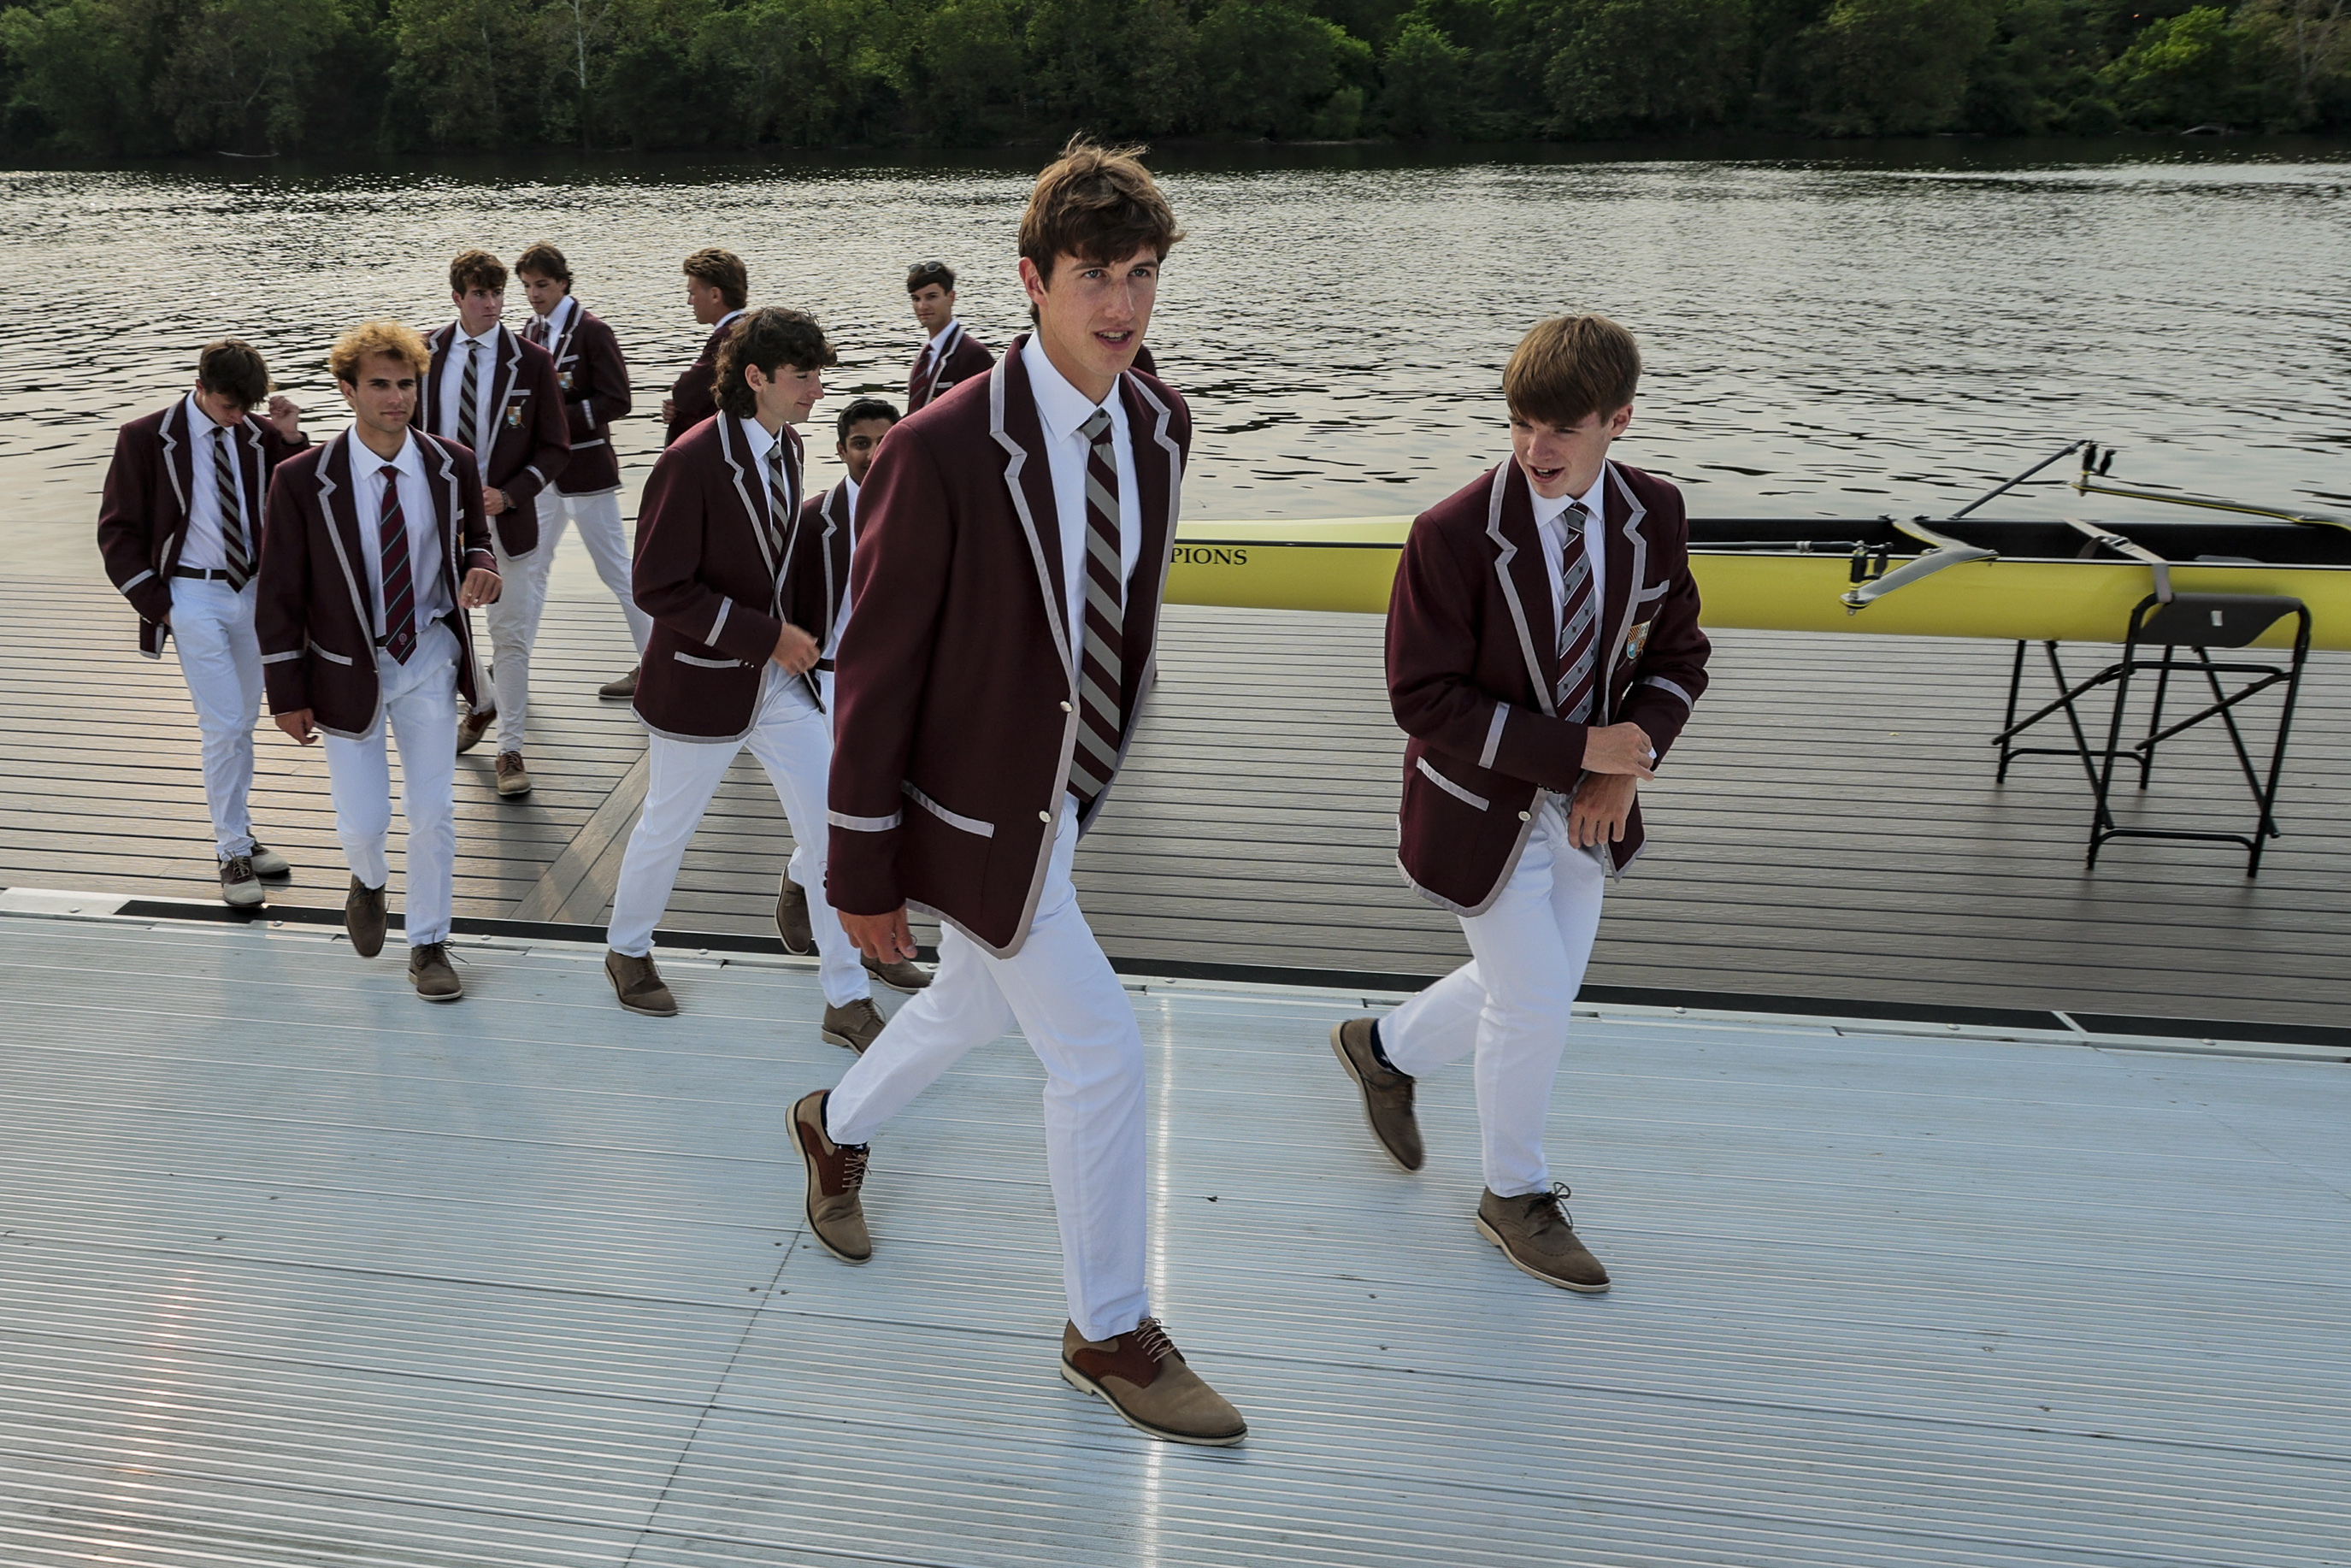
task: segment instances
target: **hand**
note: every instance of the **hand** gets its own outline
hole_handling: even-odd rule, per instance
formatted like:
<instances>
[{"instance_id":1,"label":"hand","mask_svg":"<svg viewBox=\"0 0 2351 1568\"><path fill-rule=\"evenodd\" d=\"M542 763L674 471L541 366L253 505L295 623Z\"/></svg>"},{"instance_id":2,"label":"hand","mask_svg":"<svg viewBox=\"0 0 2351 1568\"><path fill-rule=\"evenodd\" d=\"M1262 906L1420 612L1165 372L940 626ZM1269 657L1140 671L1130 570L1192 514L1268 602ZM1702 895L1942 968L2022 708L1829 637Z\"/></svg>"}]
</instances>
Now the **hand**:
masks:
<instances>
[{"instance_id":1,"label":"hand","mask_svg":"<svg viewBox=\"0 0 2351 1568\"><path fill-rule=\"evenodd\" d=\"M267 402L266 418L283 438L291 441L299 434L300 408L282 394L272 394Z\"/></svg>"},{"instance_id":2,"label":"hand","mask_svg":"<svg viewBox=\"0 0 2351 1568\"><path fill-rule=\"evenodd\" d=\"M274 721L280 729L301 745L309 746L316 738L312 710L305 708L274 715Z\"/></svg>"},{"instance_id":3,"label":"hand","mask_svg":"<svg viewBox=\"0 0 2351 1568\"><path fill-rule=\"evenodd\" d=\"M1586 771L1598 774L1623 775L1641 779L1655 779L1656 750L1650 737L1636 723L1626 722L1588 729L1582 766Z\"/></svg>"},{"instance_id":4,"label":"hand","mask_svg":"<svg viewBox=\"0 0 2351 1568\"><path fill-rule=\"evenodd\" d=\"M862 915L841 912L838 916L845 932L862 953L880 963L914 960L918 953L912 936L905 907L902 906L888 915Z\"/></svg>"},{"instance_id":5,"label":"hand","mask_svg":"<svg viewBox=\"0 0 2351 1568\"><path fill-rule=\"evenodd\" d=\"M459 601L462 608L468 610L484 606L498 599L502 587L501 579L496 571L484 568L475 568L468 570L461 585Z\"/></svg>"},{"instance_id":6,"label":"hand","mask_svg":"<svg viewBox=\"0 0 2351 1568\"><path fill-rule=\"evenodd\" d=\"M1621 841L1637 793L1638 782L1628 775L1587 773L1575 789L1567 815L1572 844L1582 850L1607 841Z\"/></svg>"},{"instance_id":7,"label":"hand","mask_svg":"<svg viewBox=\"0 0 2351 1568\"><path fill-rule=\"evenodd\" d=\"M784 623L770 659L794 675L803 674L814 665L820 655L819 645L809 632L789 623Z\"/></svg>"},{"instance_id":8,"label":"hand","mask_svg":"<svg viewBox=\"0 0 2351 1568\"><path fill-rule=\"evenodd\" d=\"M485 486L482 492L484 509L488 516L498 516L509 509L513 504L501 489Z\"/></svg>"},{"instance_id":9,"label":"hand","mask_svg":"<svg viewBox=\"0 0 2351 1568\"><path fill-rule=\"evenodd\" d=\"M664 398L661 406L661 417L665 423L673 422L675 416L675 406L674 398Z\"/></svg>"}]
</instances>

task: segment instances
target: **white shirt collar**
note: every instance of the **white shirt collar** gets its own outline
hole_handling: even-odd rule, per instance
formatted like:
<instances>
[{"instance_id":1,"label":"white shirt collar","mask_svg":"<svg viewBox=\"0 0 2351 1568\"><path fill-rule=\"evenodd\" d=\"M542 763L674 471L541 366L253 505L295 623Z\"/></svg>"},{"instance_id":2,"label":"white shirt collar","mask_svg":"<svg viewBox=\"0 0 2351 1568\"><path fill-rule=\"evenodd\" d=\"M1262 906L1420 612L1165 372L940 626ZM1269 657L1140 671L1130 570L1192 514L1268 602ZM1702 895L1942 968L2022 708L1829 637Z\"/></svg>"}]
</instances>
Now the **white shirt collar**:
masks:
<instances>
[{"instance_id":1,"label":"white shirt collar","mask_svg":"<svg viewBox=\"0 0 2351 1568\"><path fill-rule=\"evenodd\" d=\"M569 318L569 313L578 308L576 300L568 294L559 299L552 311L540 319L543 331L550 341L559 337L563 327Z\"/></svg>"},{"instance_id":2,"label":"white shirt collar","mask_svg":"<svg viewBox=\"0 0 2351 1568\"><path fill-rule=\"evenodd\" d=\"M949 323L929 340L928 350L935 355L942 350L944 346L949 339L958 329L959 322L952 317Z\"/></svg>"},{"instance_id":3,"label":"white shirt collar","mask_svg":"<svg viewBox=\"0 0 2351 1568\"><path fill-rule=\"evenodd\" d=\"M1073 437L1099 407L1110 412L1114 430L1124 431L1126 415L1114 382L1112 392L1100 405L1089 401L1062 376L1041 348L1037 334L1030 333L1021 353L1041 423L1049 439L1064 440Z\"/></svg>"},{"instance_id":4,"label":"white shirt collar","mask_svg":"<svg viewBox=\"0 0 2351 1568\"><path fill-rule=\"evenodd\" d=\"M730 310L715 323L712 329L714 332L723 330L737 319L746 313L747 307Z\"/></svg>"},{"instance_id":5,"label":"white shirt collar","mask_svg":"<svg viewBox=\"0 0 2351 1568\"><path fill-rule=\"evenodd\" d=\"M406 433L400 452L391 459L384 459L365 444L354 426L345 434L354 476L374 476L387 462L401 469L405 476L423 481L428 476L421 446L413 429Z\"/></svg>"},{"instance_id":6,"label":"white shirt collar","mask_svg":"<svg viewBox=\"0 0 2351 1568\"><path fill-rule=\"evenodd\" d=\"M1599 475L1592 486L1580 497L1546 497L1529 490L1538 528L1550 529L1556 526L1572 501L1581 501L1588 514L1587 528L1597 524L1604 516L1604 499L1608 480L1608 467L1604 460Z\"/></svg>"},{"instance_id":7,"label":"white shirt collar","mask_svg":"<svg viewBox=\"0 0 2351 1568\"><path fill-rule=\"evenodd\" d=\"M489 328L480 334L466 334L459 323L455 333L452 347L465 341L471 341L482 344L486 348L495 349L503 322L493 322Z\"/></svg>"},{"instance_id":8,"label":"white shirt collar","mask_svg":"<svg viewBox=\"0 0 2351 1568\"><path fill-rule=\"evenodd\" d=\"M853 511L861 487L857 481L844 474L842 484L845 489L847 504Z\"/></svg>"},{"instance_id":9,"label":"white shirt collar","mask_svg":"<svg viewBox=\"0 0 2351 1568\"><path fill-rule=\"evenodd\" d=\"M778 444L779 436L769 433L755 417L738 421L745 434L750 455L756 460L763 464L767 462L771 452Z\"/></svg>"},{"instance_id":10,"label":"white shirt collar","mask_svg":"<svg viewBox=\"0 0 2351 1568\"><path fill-rule=\"evenodd\" d=\"M186 406L185 419L192 436L201 438L210 432L218 431L224 435L234 438L239 427L235 425L224 427L217 424L197 402L193 393L190 392L183 399Z\"/></svg>"}]
</instances>

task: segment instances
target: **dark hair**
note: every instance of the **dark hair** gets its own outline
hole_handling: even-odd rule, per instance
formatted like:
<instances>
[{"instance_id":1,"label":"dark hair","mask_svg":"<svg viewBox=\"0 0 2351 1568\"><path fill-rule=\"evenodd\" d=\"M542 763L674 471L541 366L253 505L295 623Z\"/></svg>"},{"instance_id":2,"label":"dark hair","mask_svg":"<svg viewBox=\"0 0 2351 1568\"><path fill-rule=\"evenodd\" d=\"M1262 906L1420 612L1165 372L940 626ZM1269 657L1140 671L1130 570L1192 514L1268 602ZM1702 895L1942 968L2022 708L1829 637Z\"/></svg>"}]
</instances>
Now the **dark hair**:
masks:
<instances>
[{"instance_id":1,"label":"dark hair","mask_svg":"<svg viewBox=\"0 0 2351 1568\"><path fill-rule=\"evenodd\" d=\"M1562 426L1578 424L1596 413L1611 414L1633 402L1641 371L1639 350L1631 333L1603 315L1560 316L1542 321L1526 334L1512 353L1503 374L1503 389L1513 414Z\"/></svg>"},{"instance_id":2,"label":"dark hair","mask_svg":"<svg viewBox=\"0 0 2351 1568\"><path fill-rule=\"evenodd\" d=\"M248 411L266 402L272 385L264 360L257 350L240 340L224 339L207 344L200 350L196 380L206 390L233 396Z\"/></svg>"},{"instance_id":3,"label":"dark hair","mask_svg":"<svg viewBox=\"0 0 2351 1568\"><path fill-rule=\"evenodd\" d=\"M835 365L838 360L820 326L806 312L780 307L768 307L748 312L737 320L718 350L715 392L717 405L740 418L751 418L756 411L756 393L747 382L745 369L755 365L765 376L773 376L782 364L802 371Z\"/></svg>"},{"instance_id":4,"label":"dark hair","mask_svg":"<svg viewBox=\"0 0 2351 1568\"><path fill-rule=\"evenodd\" d=\"M542 241L533 244L517 258L514 269L517 274L533 273L562 283L569 287L573 279L563 252L552 243Z\"/></svg>"},{"instance_id":5,"label":"dark hair","mask_svg":"<svg viewBox=\"0 0 2351 1568\"><path fill-rule=\"evenodd\" d=\"M950 294L956 290L957 275L946 262L937 260L925 260L910 266L906 278L906 288L910 295L935 283Z\"/></svg>"},{"instance_id":6,"label":"dark hair","mask_svg":"<svg viewBox=\"0 0 2351 1568\"><path fill-rule=\"evenodd\" d=\"M843 443L855 424L870 420L881 419L894 424L901 416L894 405L879 398L862 397L852 401L840 410L836 417L836 443Z\"/></svg>"},{"instance_id":7,"label":"dark hair","mask_svg":"<svg viewBox=\"0 0 2351 1568\"><path fill-rule=\"evenodd\" d=\"M449 275L452 292L461 295L476 287L494 292L504 292L507 279L507 268L497 257L486 251L476 248L460 253L451 263Z\"/></svg>"},{"instance_id":8,"label":"dark hair","mask_svg":"<svg viewBox=\"0 0 2351 1568\"><path fill-rule=\"evenodd\" d=\"M729 309L742 309L747 301L747 269L739 257L724 248L707 247L692 254L684 260L682 270L685 275L717 288Z\"/></svg>"},{"instance_id":9,"label":"dark hair","mask_svg":"<svg viewBox=\"0 0 2351 1568\"><path fill-rule=\"evenodd\" d=\"M1161 257L1184 236L1168 203L1140 160L1142 147L1105 148L1081 135L1072 139L1058 160L1040 173L1019 225L1019 254L1035 264L1040 276L1050 281L1056 256L1067 254L1093 264L1113 264L1148 247Z\"/></svg>"}]
</instances>

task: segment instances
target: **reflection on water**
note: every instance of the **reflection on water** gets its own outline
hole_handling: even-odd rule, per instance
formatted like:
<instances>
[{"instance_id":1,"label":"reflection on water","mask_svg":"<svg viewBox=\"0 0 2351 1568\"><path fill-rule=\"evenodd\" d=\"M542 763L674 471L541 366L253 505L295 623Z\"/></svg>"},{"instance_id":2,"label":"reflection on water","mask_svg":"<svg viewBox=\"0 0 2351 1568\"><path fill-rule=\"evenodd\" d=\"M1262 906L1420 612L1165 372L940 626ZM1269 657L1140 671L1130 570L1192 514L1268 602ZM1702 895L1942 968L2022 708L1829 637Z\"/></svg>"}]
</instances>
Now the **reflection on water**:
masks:
<instances>
[{"instance_id":1,"label":"reflection on water","mask_svg":"<svg viewBox=\"0 0 2351 1568\"><path fill-rule=\"evenodd\" d=\"M1494 388L1510 344L1533 318L1562 309L1604 309L1640 333L1650 369L1625 457L1680 479L1703 512L1802 515L1935 509L2077 434L2120 444L2119 476L2316 504L2351 504L2342 472L2345 332L2338 324L2351 156L2326 143L2194 157L2141 141L2096 163L2034 163L1953 143L1948 156L1467 162L1264 157L1240 165L1160 161L1189 237L1172 258L1151 340L1200 423L1186 508L1192 517L1309 517L1411 511L1441 497L1504 449ZM898 396L918 340L899 281L909 260L940 255L963 270L966 320L999 347L1022 320L1011 240L1033 159L996 165L439 165L433 172L256 175L239 171L0 173L0 268L11 307L0 322L0 519L86 524L115 426L183 386L199 343L222 332L254 340L323 430L340 425L322 356L336 329L369 313L436 325L450 315L443 269L455 249L481 244L508 257L542 236L568 250L582 300L613 324L631 360L643 415L622 428L632 490L659 439L653 405L702 337L684 308L677 260L700 245L725 244L747 258L755 300L809 308L836 334L844 358L819 418L858 392Z\"/></svg>"}]
</instances>

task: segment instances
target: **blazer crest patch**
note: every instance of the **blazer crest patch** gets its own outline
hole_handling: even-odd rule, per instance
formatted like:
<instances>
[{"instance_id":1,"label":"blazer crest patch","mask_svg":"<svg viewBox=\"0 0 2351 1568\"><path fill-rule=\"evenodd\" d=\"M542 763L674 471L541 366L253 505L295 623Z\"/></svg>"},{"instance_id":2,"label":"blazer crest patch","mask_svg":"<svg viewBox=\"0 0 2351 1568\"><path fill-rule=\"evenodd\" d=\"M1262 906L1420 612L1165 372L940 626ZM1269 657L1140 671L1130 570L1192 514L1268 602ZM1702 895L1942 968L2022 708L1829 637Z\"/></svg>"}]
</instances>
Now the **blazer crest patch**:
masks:
<instances>
[{"instance_id":1,"label":"blazer crest patch","mask_svg":"<svg viewBox=\"0 0 2351 1568\"><path fill-rule=\"evenodd\" d=\"M1631 628L1624 646L1622 659L1626 662L1637 660L1643 653L1649 637L1653 621L1645 621L1635 624Z\"/></svg>"}]
</instances>

